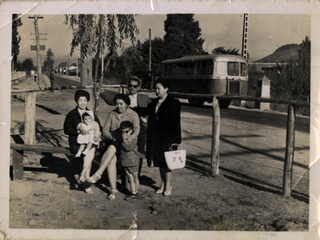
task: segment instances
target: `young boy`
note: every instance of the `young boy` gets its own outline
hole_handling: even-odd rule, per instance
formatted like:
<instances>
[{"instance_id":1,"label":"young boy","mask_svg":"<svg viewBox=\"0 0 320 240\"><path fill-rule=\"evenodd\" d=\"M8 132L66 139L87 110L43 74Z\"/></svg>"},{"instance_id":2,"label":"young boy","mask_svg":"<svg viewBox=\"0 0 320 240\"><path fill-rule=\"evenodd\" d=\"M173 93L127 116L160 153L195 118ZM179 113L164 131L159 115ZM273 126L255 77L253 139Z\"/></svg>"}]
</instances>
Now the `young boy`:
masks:
<instances>
[{"instance_id":1,"label":"young boy","mask_svg":"<svg viewBox=\"0 0 320 240\"><path fill-rule=\"evenodd\" d=\"M127 141L130 135L132 134L133 130L133 126L131 122L129 121L124 121L120 123L120 128L122 139L122 144L121 142L120 152L119 156L120 162L124 168L124 169L129 181L132 194L126 197L125 200L128 200L133 198L137 196L139 187L138 169L139 163L139 161L137 139L130 143Z\"/></svg>"},{"instance_id":2,"label":"young boy","mask_svg":"<svg viewBox=\"0 0 320 240\"><path fill-rule=\"evenodd\" d=\"M87 131L87 134L83 135L84 134L79 134L77 139L77 143L80 144L79 150L78 151L75 157L79 157L82 155L80 154L86 155L89 151L91 148L93 144L98 145L101 140L101 134L98 123L94 121L94 115L92 111L88 110L82 114L82 116L83 122L79 123L77 129L83 130Z\"/></svg>"}]
</instances>

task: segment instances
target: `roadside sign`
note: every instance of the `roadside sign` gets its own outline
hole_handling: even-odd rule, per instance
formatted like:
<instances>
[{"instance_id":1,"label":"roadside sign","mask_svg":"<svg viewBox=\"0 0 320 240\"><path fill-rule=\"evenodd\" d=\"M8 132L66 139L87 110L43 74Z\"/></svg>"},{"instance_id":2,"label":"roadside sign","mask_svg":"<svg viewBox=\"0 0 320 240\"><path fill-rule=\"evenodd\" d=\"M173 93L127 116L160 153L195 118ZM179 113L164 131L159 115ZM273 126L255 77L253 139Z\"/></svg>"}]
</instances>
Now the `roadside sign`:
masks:
<instances>
[{"instance_id":1,"label":"roadside sign","mask_svg":"<svg viewBox=\"0 0 320 240\"><path fill-rule=\"evenodd\" d=\"M36 51L37 49L36 45L31 45L30 48L31 51ZM45 45L40 45L40 51L43 50L45 50Z\"/></svg>"},{"instance_id":2,"label":"roadside sign","mask_svg":"<svg viewBox=\"0 0 320 240\"><path fill-rule=\"evenodd\" d=\"M39 38L39 40L47 40L47 38ZM36 40L36 38L32 38L29 40Z\"/></svg>"},{"instance_id":3,"label":"roadside sign","mask_svg":"<svg viewBox=\"0 0 320 240\"><path fill-rule=\"evenodd\" d=\"M47 33L39 33L39 35L47 35ZM30 35L35 35L35 33L30 33Z\"/></svg>"}]
</instances>

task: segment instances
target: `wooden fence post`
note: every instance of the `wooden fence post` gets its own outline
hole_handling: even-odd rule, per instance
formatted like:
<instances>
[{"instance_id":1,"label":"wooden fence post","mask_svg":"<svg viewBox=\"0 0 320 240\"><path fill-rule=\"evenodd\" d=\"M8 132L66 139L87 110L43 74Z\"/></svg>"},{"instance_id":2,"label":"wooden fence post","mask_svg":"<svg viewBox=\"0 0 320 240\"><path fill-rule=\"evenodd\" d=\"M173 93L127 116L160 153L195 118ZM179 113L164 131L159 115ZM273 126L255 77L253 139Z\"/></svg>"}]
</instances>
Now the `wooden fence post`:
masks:
<instances>
[{"instance_id":1,"label":"wooden fence post","mask_svg":"<svg viewBox=\"0 0 320 240\"><path fill-rule=\"evenodd\" d=\"M216 177L219 173L219 157L220 137L220 109L219 105L218 100L215 96L213 99L212 107L213 105L213 115L212 134L212 144L211 163L211 176Z\"/></svg>"},{"instance_id":2,"label":"wooden fence post","mask_svg":"<svg viewBox=\"0 0 320 240\"><path fill-rule=\"evenodd\" d=\"M295 135L295 109L293 105L289 105L288 108L287 124L286 145L285 159L284 163L283 178L283 195L286 196L290 196L292 183L292 172L294 155Z\"/></svg>"},{"instance_id":3,"label":"wooden fence post","mask_svg":"<svg viewBox=\"0 0 320 240\"><path fill-rule=\"evenodd\" d=\"M34 145L36 142L35 132L36 128L36 92L26 92L25 95L25 125L24 142L25 144L29 144Z\"/></svg>"},{"instance_id":4,"label":"wooden fence post","mask_svg":"<svg viewBox=\"0 0 320 240\"><path fill-rule=\"evenodd\" d=\"M16 150L12 150L12 157L13 175L13 181L19 180L23 180L23 151Z\"/></svg>"}]
</instances>

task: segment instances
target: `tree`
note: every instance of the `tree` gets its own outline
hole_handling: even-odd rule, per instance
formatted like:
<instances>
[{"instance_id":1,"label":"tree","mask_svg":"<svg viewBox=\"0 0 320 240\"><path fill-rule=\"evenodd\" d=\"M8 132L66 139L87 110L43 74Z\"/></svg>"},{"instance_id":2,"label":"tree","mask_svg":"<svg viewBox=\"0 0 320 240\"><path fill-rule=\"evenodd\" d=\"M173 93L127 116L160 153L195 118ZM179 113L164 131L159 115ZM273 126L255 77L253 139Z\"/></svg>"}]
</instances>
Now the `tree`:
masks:
<instances>
[{"instance_id":1,"label":"tree","mask_svg":"<svg viewBox=\"0 0 320 240\"><path fill-rule=\"evenodd\" d=\"M161 62L166 59L167 59L167 55L165 50L166 48L164 40L160 38L156 38L151 40L151 47L152 45L151 52L151 70L154 75L156 75L160 73L161 66ZM139 69L140 71L144 71L148 70L149 58L149 50L150 44L149 40L146 40L146 41L139 45L138 44L140 54L143 60L143 62Z\"/></svg>"},{"instance_id":2,"label":"tree","mask_svg":"<svg viewBox=\"0 0 320 240\"><path fill-rule=\"evenodd\" d=\"M20 45L21 37L19 36L18 27L22 26L21 18L20 18L18 14L13 14L12 17L12 70L15 70L16 68L17 58L20 52Z\"/></svg>"},{"instance_id":3,"label":"tree","mask_svg":"<svg viewBox=\"0 0 320 240\"><path fill-rule=\"evenodd\" d=\"M311 42L308 36L306 37L299 46L299 48L297 56L293 57L288 61L286 63L278 64L278 78L275 78L271 83L271 92L272 96L276 98L280 98L292 100L307 101L310 94L310 72L311 50Z\"/></svg>"},{"instance_id":4,"label":"tree","mask_svg":"<svg viewBox=\"0 0 320 240\"><path fill-rule=\"evenodd\" d=\"M201 54L203 51L203 45L202 47L204 41L201 37L201 29L198 21L194 21L193 16L195 14L168 14L164 24L166 34L164 36L164 49L167 59L174 58L179 58L186 55L192 55Z\"/></svg>"},{"instance_id":5,"label":"tree","mask_svg":"<svg viewBox=\"0 0 320 240\"><path fill-rule=\"evenodd\" d=\"M142 70L141 67L142 66L144 65L143 57L141 55L137 46L133 45L125 49L121 55L116 61L116 65L117 65L121 66L121 70L122 74L126 77L130 77L129 76L136 71Z\"/></svg>"},{"instance_id":6,"label":"tree","mask_svg":"<svg viewBox=\"0 0 320 240\"><path fill-rule=\"evenodd\" d=\"M72 55L76 47L80 46L80 53L82 64L87 57L93 56L95 60L94 92L95 98L96 100L94 110L96 115L98 115L99 97L103 79L104 72L108 71L110 62L117 54L118 47L123 51L125 47L123 41L126 39L130 39L131 43L134 43L136 39L134 35L138 33L138 29L135 22L134 15L130 14L122 15L124 14L101 14L97 15L91 14L85 15L84 13L79 15L66 15L66 24L69 24L73 31L73 38L71 44L71 48L70 55ZM103 57L104 53L106 56L102 66L103 69L99 83L97 80L99 63Z\"/></svg>"},{"instance_id":7,"label":"tree","mask_svg":"<svg viewBox=\"0 0 320 240\"><path fill-rule=\"evenodd\" d=\"M20 70L27 71L25 72L30 73L31 70L34 70L34 66L33 61L31 58L29 58L25 59L22 63L22 69Z\"/></svg>"},{"instance_id":8,"label":"tree","mask_svg":"<svg viewBox=\"0 0 320 240\"><path fill-rule=\"evenodd\" d=\"M53 69L54 61L52 58L54 55L51 48L50 47L46 53L46 60L44 62L44 69L48 71L49 72Z\"/></svg>"},{"instance_id":9,"label":"tree","mask_svg":"<svg viewBox=\"0 0 320 240\"><path fill-rule=\"evenodd\" d=\"M240 55L239 53L239 49L233 48L235 49L225 49L225 47L221 46L223 47L219 47L212 50L212 54L227 54L236 55Z\"/></svg>"},{"instance_id":10,"label":"tree","mask_svg":"<svg viewBox=\"0 0 320 240\"><path fill-rule=\"evenodd\" d=\"M18 71L22 71L23 69L22 62L18 60L15 65L15 70Z\"/></svg>"}]
</instances>

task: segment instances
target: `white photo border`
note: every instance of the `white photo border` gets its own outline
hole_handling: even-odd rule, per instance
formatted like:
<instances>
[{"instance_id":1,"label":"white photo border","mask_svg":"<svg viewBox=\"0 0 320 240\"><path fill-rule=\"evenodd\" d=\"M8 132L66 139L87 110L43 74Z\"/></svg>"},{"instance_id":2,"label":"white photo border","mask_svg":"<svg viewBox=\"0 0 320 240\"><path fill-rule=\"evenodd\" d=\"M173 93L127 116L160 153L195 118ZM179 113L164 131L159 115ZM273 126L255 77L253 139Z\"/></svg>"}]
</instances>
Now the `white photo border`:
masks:
<instances>
[{"instance_id":1,"label":"white photo border","mask_svg":"<svg viewBox=\"0 0 320 240\"><path fill-rule=\"evenodd\" d=\"M312 0L308 1L302 0L287 1L283 0L268 0L259 1L247 0L237 1L229 0L211 1L201 0L197 1L187 0L182 1L172 0L133 0L119 1L40 1L36 2L28 1L1 1L0 6L0 125L0 141L2 148L0 172L0 239L25 239L116 239L127 230L73 230L65 229L61 230L43 229L9 229L9 186L10 180L9 176L10 162L5 160L10 158L10 144L8 140L10 135L10 116L11 108L10 104L11 56L11 19L13 13L26 14L62 14L91 13L120 13L127 14L131 13L144 14L188 13L209 14L235 13L264 14L311 14L311 36L312 50L311 59L312 66L311 70L310 133L310 196L309 219L309 232L252 232L218 231L138 231L137 239L222 239L320 239L319 214L320 179L318 158L319 160L317 141L320 137L320 83L319 79L320 73L320 27L320 1Z\"/></svg>"}]
</instances>

